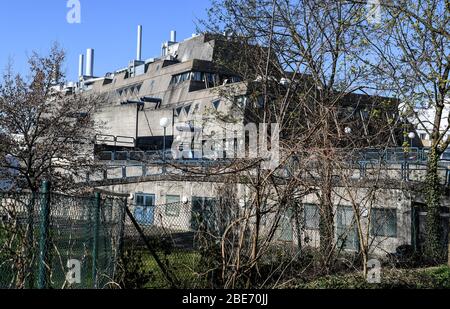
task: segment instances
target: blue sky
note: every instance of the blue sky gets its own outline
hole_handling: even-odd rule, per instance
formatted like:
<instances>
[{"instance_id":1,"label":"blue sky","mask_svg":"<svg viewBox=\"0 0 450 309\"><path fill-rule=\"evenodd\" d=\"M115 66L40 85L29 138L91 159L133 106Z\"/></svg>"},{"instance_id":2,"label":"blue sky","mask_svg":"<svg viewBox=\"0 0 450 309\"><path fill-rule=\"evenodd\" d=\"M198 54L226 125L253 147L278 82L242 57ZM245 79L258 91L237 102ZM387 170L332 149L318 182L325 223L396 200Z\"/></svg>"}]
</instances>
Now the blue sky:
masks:
<instances>
[{"instance_id":1,"label":"blue sky","mask_svg":"<svg viewBox=\"0 0 450 309\"><path fill-rule=\"evenodd\" d=\"M198 19L206 17L206 11L210 4L210 0L172 0L168 1L146 0L79 0L81 7L81 24L69 24L66 18L70 9L66 7L68 0L1 0L0 5L0 27L2 34L0 49L0 70L3 71L8 63L8 58L12 60L15 71L22 73L26 72L27 66L26 61L31 52L48 53L49 49L53 42L57 41L67 51L66 70L68 80L76 80L78 68L78 55L86 52L87 48L95 48L95 75L101 76L110 71L127 66L128 62L136 57L136 35L138 23L143 25L143 58L159 56L162 42L168 40L170 36L170 30L177 30L178 41L187 38L196 32L196 23Z\"/></svg>"}]
</instances>

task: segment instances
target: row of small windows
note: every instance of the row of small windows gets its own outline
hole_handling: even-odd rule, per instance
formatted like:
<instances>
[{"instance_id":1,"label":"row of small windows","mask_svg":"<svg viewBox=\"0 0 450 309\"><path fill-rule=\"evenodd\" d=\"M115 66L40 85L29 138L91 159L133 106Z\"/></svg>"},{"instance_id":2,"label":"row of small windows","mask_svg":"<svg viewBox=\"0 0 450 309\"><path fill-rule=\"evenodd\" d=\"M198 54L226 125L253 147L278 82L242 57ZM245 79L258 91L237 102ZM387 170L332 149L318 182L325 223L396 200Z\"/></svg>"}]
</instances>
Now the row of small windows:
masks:
<instances>
[{"instance_id":1,"label":"row of small windows","mask_svg":"<svg viewBox=\"0 0 450 309\"><path fill-rule=\"evenodd\" d=\"M352 207L339 206L337 209L336 220L336 230L338 239L338 245L343 248L357 250L358 248L358 240L353 211ZM395 209L375 208L371 210L370 236L392 237L397 237L397 213ZM135 215L137 220L142 223L153 224L155 213L156 198L155 194L138 193L135 197ZM192 216L202 218L205 224L214 224L214 220L213 210L216 200L212 198L196 197L192 197ZM304 204L303 218L306 230L315 230L319 229L320 219L319 209L317 205L313 204ZM182 211L181 196L169 194L165 198L165 207L163 210L166 216L171 217L179 217ZM289 218L292 214L282 218L277 234L280 240L292 241L292 227ZM198 228L199 221L195 220L191 222L192 228ZM263 226L266 223L262 222Z\"/></svg>"},{"instance_id":2,"label":"row of small windows","mask_svg":"<svg viewBox=\"0 0 450 309\"><path fill-rule=\"evenodd\" d=\"M210 88L225 85L231 83L236 83L242 81L242 79L238 77L234 76L215 73L201 72L194 71L196 72L186 72L179 74L173 76L170 82L170 85L177 85L189 80L199 82L205 83L206 88Z\"/></svg>"},{"instance_id":3,"label":"row of small windows","mask_svg":"<svg viewBox=\"0 0 450 309\"><path fill-rule=\"evenodd\" d=\"M338 246L345 249L358 250L359 246L359 241L357 227L355 221L353 208L346 206L338 206L336 214L336 231ZM388 237L397 238L397 210L388 208L372 208L370 214L370 235L373 237ZM314 204L303 204L303 211L301 215L303 228L306 230L319 230L320 226L320 211L318 205ZM292 241L295 218L292 210L288 210L280 220L279 233L279 240L286 241ZM265 226L269 218L265 215L262 219L261 224Z\"/></svg>"},{"instance_id":4,"label":"row of small windows","mask_svg":"<svg viewBox=\"0 0 450 309\"><path fill-rule=\"evenodd\" d=\"M189 115L190 112L192 108L192 104L190 104L183 106L179 107L174 110L174 115L177 117L181 116L183 111L184 111L185 115ZM216 99L211 102L212 107L216 110L218 110L219 109L221 105L221 101L220 99ZM194 106L192 113L196 113L199 111L200 107L199 103L196 103Z\"/></svg>"},{"instance_id":5,"label":"row of small windows","mask_svg":"<svg viewBox=\"0 0 450 309\"><path fill-rule=\"evenodd\" d=\"M142 224L152 225L154 223L156 203L156 194L140 193L135 194L135 216L138 222ZM214 225L214 220L210 217L217 202L217 200L213 198L201 197L194 197L192 199L192 217L198 220L191 220L191 228L198 229L200 221L204 221L199 219L206 219L206 224ZM164 214L168 217L180 217L182 210L181 196L179 195L169 194L165 196Z\"/></svg>"},{"instance_id":6,"label":"row of small windows","mask_svg":"<svg viewBox=\"0 0 450 309\"><path fill-rule=\"evenodd\" d=\"M397 237L397 214L395 209L372 208L370 218L370 232L371 236ZM314 204L305 204L303 213L305 225L305 228L311 230L315 230L319 229L320 219L319 207ZM338 207L337 220L337 230L347 228L352 225L354 220L353 215L353 209L350 207Z\"/></svg>"},{"instance_id":7,"label":"row of small windows","mask_svg":"<svg viewBox=\"0 0 450 309\"><path fill-rule=\"evenodd\" d=\"M183 110L186 116L192 111L194 114L199 112L200 108L200 103L193 104L195 105L189 104L178 107L174 109L174 115L177 117L181 116L183 112ZM248 99L246 96L239 96L235 98L234 104L232 107L233 110L238 111L246 108ZM221 106L223 106L223 101L220 99L215 99L211 101L210 102L210 108L217 111L220 110Z\"/></svg>"},{"instance_id":8,"label":"row of small windows","mask_svg":"<svg viewBox=\"0 0 450 309\"><path fill-rule=\"evenodd\" d=\"M166 216L173 217L177 217L180 215L181 207L180 202L182 198L178 195L166 195L166 203L164 211ZM154 194L137 193L135 197L136 199L135 206L138 207L136 212L143 211L139 208L150 208L155 207L155 200L156 198ZM138 219L141 219L142 215L138 215ZM147 220L151 218L146 217ZM144 220L139 220L142 221ZM148 213L148 209L147 210Z\"/></svg>"},{"instance_id":9,"label":"row of small windows","mask_svg":"<svg viewBox=\"0 0 450 309\"><path fill-rule=\"evenodd\" d=\"M142 87L142 84L136 84L138 85L134 85L118 89L116 92L119 97L127 97L135 95L138 95Z\"/></svg>"}]
</instances>

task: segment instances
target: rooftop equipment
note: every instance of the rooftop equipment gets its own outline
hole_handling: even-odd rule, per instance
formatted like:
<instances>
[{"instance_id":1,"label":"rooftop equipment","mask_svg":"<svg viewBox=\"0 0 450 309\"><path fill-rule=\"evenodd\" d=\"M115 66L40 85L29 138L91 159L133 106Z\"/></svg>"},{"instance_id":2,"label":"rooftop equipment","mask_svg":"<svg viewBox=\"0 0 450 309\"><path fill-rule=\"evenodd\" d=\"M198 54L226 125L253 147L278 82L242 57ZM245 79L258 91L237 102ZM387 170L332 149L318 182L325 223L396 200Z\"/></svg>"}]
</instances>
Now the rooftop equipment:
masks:
<instances>
[{"instance_id":1,"label":"rooftop equipment","mask_svg":"<svg viewBox=\"0 0 450 309\"><path fill-rule=\"evenodd\" d=\"M175 43L177 42L176 39L176 31L174 30L172 30L170 34L170 41L171 43Z\"/></svg>"},{"instance_id":2,"label":"rooftop equipment","mask_svg":"<svg viewBox=\"0 0 450 309\"><path fill-rule=\"evenodd\" d=\"M173 29L170 33L170 39L168 42L164 42L162 45L162 51L161 53L163 57L167 56L169 53L169 47L177 43L176 38L176 31L174 30Z\"/></svg>"},{"instance_id":3,"label":"rooftop equipment","mask_svg":"<svg viewBox=\"0 0 450 309\"><path fill-rule=\"evenodd\" d=\"M142 57L142 25L140 25L138 26L137 37L137 57L136 59L137 61L141 61Z\"/></svg>"},{"instance_id":4,"label":"rooftop equipment","mask_svg":"<svg viewBox=\"0 0 450 309\"><path fill-rule=\"evenodd\" d=\"M82 78L84 74L84 56L85 55L81 54L79 56L79 66L78 75L79 79L83 79Z\"/></svg>"},{"instance_id":5,"label":"rooftop equipment","mask_svg":"<svg viewBox=\"0 0 450 309\"><path fill-rule=\"evenodd\" d=\"M87 57L86 64L86 76L89 77L93 77L94 71L94 49L90 49L92 48L88 49L87 48L87 52L86 57Z\"/></svg>"}]
</instances>

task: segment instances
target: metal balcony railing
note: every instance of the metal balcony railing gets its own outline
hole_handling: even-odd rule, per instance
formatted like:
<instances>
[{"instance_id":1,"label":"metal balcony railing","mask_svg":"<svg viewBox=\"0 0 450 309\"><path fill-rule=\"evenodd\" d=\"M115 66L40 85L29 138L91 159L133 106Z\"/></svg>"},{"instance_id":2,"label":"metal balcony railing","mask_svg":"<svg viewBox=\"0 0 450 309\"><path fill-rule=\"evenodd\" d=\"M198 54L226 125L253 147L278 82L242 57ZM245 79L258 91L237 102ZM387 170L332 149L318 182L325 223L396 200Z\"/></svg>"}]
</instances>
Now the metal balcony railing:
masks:
<instances>
[{"instance_id":1,"label":"metal balcony railing","mask_svg":"<svg viewBox=\"0 0 450 309\"><path fill-rule=\"evenodd\" d=\"M100 134L96 134L94 142L98 145L105 145L117 147L118 146L131 147L135 147L136 145L136 140L134 137L124 136L119 136Z\"/></svg>"}]
</instances>

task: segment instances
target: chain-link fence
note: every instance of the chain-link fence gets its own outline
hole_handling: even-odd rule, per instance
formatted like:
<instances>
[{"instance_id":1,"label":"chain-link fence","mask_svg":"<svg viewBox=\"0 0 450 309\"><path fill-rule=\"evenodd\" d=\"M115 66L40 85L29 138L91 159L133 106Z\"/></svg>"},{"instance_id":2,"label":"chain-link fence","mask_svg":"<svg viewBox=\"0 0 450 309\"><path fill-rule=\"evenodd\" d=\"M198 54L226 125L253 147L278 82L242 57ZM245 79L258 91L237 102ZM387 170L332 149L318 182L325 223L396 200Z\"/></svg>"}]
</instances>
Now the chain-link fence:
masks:
<instances>
[{"instance_id":1,"label":"chain-link fence","mask_svg":"<svg viewBox=\"0 0 450 309\"><path fill-rule=\"evenodd\" d=\"M95 196L78 197L52 193L44 186L40 193L0 193L0 288L102 288L112 284L118 271L117 267L120 254L126 200L102 195L96 192Z\"/></svg>"},{"instance_id":2,"label":"chain-link fence","mask_svg":"<svg viewBox=\"0 0 450 309\"><path fill-rule=\"evenodd\" d=\"M145 288L210 288L230 286L240 286L237 282L246 282L256 275L251 273L254 263L258 262L260 275L268 278L261 286L270 280L276 281L288 272L296 273L298 263L304 262L299 254L301 246L317 248L320 216L317 205L305 204L303 208L292 211L287 205L283 211L278 207L262 207L260 212L258 240L258 252L254 253L254 227L256 222L255 209L239 204L231 194L229 199L197 198L183 202L179 201L162 205L154 205L155 199L153 195L140 195L129 201L128 195L99 192L90 196L80 197L51 193L46 186L38 193L0 193L0 288L124 288L128 289Z\"/></svg>"},{"instance_id":3,"label":"chain-link fence","mask_svg":"<svg viewBox=\"0 0 450 309\"><path fill-rule=\"evenodd\" d=\"M228 203L211 198L195 198L191 201L170 203L162 205L154 205L150 196L148 202L144 196L143 200L135 200L128 205L124 234L124 258L121 266L125 271L120 285L127 288L208 288L224 286L216 278L224 276L223 271L232 272L240 266L234 266L234 261L250 264L252 245L251 231L255 218L247 209L234 202ZM267 248L260 260L273 266L272 258L288 252L290 247L294 252L293 257L297 251L296 239L306 235L298 236L294 217L291 213L281 214L268 210L263 213L260 222L261 236L261 244ZM315 217L316 213L308 213L308 216ZM277 266L281 265L282 261L278 259ZM303 217L297 220L303 222ZM270 244L265 244L266 239Z\"/></svg>"},{"instance_id":4,"label":"chain-link fence","mask_svg":"<svg viewBox=\"0 0 450 309\"><path fill-rule=\"evenodd\" d=\"M131 203L127 210L128 214L125 225L124 234L124 256L121 266L125 271L125 276L122 280L121 285L126 288L160 288L183 287L200 287L202 278L201 257L196 242L196 232L191 203L179 202L156 206L137 206Z\"/></svg>"}]
</instances>

